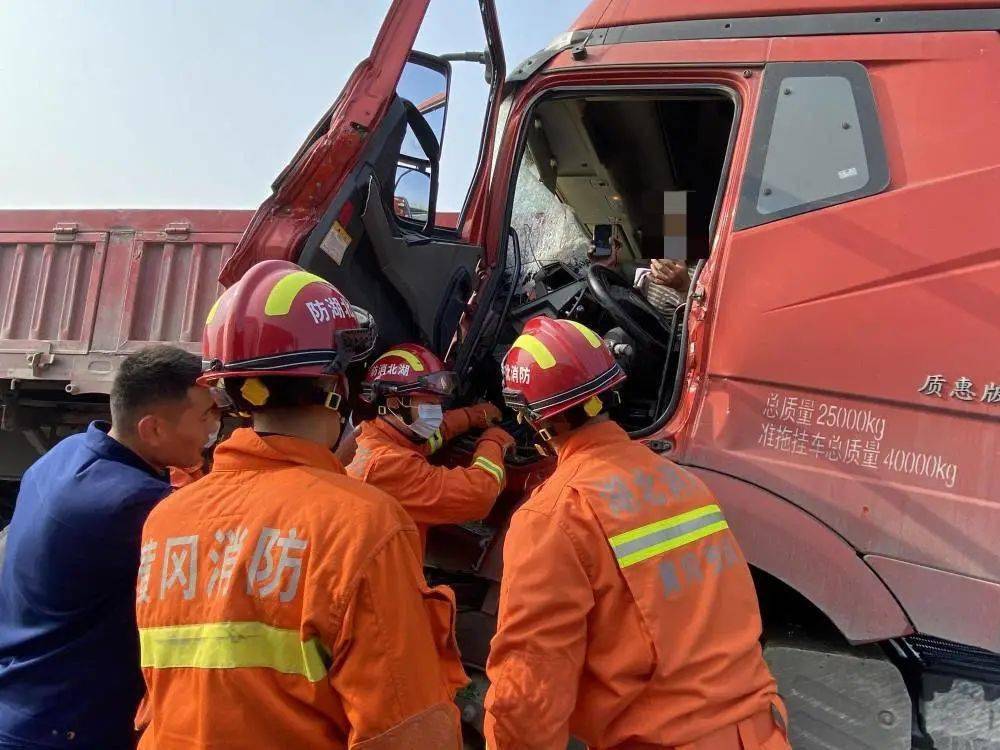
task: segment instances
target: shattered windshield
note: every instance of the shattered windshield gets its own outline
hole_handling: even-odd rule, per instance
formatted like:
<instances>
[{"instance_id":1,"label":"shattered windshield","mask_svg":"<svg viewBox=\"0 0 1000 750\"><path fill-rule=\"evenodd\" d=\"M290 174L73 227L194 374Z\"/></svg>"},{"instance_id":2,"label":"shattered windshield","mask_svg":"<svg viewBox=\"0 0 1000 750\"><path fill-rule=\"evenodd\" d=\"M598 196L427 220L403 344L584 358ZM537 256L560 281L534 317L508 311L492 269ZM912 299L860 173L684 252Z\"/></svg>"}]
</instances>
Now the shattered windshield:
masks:
<instances>
[{"instance_id":1,"label":"shattered windshield","mask_svg":"<svg viewBox=\"0 0 1000 750\"><path fill-rule=\"evenodd\" d=\"M530 149L526 149L518 174L510 224L517 234L520 245L521 263L521 282L531 276L544 264L556 261L562 262L574 269L584 268L588 264L587 255L590 244L590 237L578 220L572 208L565 204L543 184ZM507 261L508 272L513 270L515 261L513 256L509 254Z\"/></svg>"}]
</instances>

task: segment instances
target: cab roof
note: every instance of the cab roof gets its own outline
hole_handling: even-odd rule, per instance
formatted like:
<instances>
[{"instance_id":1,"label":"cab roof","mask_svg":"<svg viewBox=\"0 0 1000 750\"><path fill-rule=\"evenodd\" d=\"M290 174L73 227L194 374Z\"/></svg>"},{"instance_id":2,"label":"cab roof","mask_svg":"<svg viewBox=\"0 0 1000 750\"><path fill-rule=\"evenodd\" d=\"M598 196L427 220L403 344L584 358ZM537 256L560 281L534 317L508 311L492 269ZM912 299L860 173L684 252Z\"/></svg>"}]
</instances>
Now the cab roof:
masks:
<instances>
[{"instance_id":1,"label":"cab roof","mask_svg":"<svg viewBox=\"0 0 1000 750\"><path fill-rule=\"evenodd\" d=\"M932 10L948 10L993 7L1000 7L1000 2L993 0L884 0L877 2L871 0L670 0L593 0L572 25L571 30L611 27L658 22L702 19L773 16L871 11Z\"/></svg>"}]
</instances>

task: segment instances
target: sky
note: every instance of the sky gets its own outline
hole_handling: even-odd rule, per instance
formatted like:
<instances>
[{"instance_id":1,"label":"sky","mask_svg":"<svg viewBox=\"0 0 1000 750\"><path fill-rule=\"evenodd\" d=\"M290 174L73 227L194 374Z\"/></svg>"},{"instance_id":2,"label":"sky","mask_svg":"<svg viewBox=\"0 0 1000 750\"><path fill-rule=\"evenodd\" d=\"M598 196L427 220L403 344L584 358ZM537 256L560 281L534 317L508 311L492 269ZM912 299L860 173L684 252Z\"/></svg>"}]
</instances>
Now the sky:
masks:
<instances>
[{"instance_id":1,"label":"sky","mask_svg":"<svg viewBox=\"0 0 1000 750\"><path fill-rule=\"evenodd\" d=\"M0 208L255 208L270 192L268 187L339 92L351 71L368 53L390 0L85 0L4 0L0 5L0 165ZM487 89L479 64L454 62L442 159L439 210L458 210L463 203L478 151ZM586 6L586 0L497 0L508 71L564 31ZM435 54L484 48L484 38L477 0L432 0L415 48Z\"/></svg>"}]
</instances>

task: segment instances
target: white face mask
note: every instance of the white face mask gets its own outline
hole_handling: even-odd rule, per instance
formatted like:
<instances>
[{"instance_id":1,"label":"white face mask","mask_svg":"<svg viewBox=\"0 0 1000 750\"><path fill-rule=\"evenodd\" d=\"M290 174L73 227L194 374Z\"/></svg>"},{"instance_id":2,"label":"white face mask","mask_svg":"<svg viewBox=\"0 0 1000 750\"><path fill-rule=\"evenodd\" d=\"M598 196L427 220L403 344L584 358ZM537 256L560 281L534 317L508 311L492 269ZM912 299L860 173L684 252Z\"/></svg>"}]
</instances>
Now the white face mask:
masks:
<instances>
[{"instance_id":1,"label":"white face mask","mask_svg":"<svg viewBox=\"0 0 1000 750\"><path fill-rule=\"evenodd\" d=\"M418 418L409 426L413 433L424 439L429 439L440 427L443 420L443 412L440 404L421 403L417 405Z\"/></svg>"},{"instance_id":2,"label":"white face mask","mask_svg":"<svg viewBox=\"0 0 1000 750\"><path fill-rule=\"evenodd\" d=\"M218 440L221 430L221 422L218 428L211 434L206 442L203 447L203 450L207 450L213 448Z\"/></svg>"}]
</instances>

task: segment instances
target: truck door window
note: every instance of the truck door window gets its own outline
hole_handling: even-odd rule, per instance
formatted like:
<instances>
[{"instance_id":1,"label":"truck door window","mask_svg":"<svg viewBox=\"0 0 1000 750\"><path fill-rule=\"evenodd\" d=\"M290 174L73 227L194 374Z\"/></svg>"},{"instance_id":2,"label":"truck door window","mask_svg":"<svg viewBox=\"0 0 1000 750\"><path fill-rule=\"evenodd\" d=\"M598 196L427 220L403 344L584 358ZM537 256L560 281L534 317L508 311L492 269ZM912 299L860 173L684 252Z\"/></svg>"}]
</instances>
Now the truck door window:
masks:
<instances>
[{"instance_id":1,"label":"truck door window","mask_svg":"<svg viewBox=\"0 0 1000 750\"><path fill-rule=\"evenodd\" d=\"M768 65L765 70L758 115L755 123L737 219L737 229L753 226L878 193L888 186L889 174L871 85L864 67L851 61L830 63L784 63Z\"/></svg>"}]
</instances>

